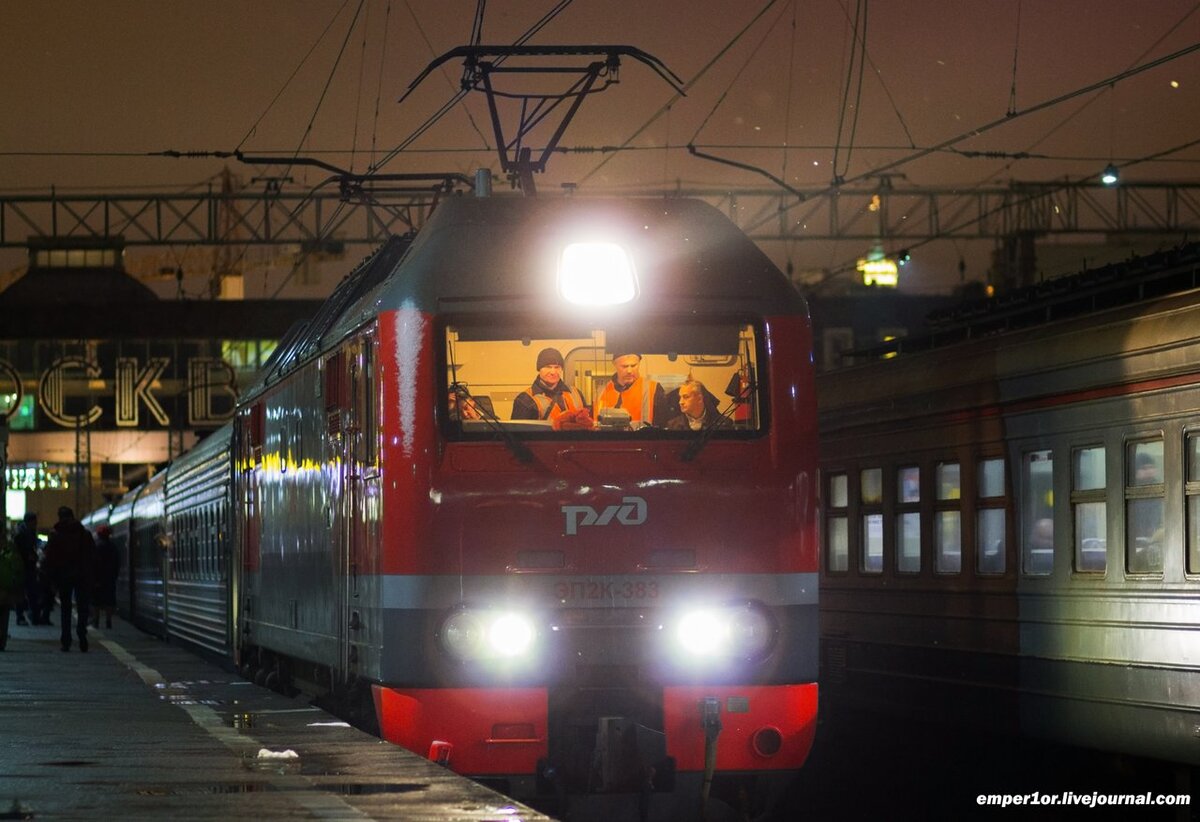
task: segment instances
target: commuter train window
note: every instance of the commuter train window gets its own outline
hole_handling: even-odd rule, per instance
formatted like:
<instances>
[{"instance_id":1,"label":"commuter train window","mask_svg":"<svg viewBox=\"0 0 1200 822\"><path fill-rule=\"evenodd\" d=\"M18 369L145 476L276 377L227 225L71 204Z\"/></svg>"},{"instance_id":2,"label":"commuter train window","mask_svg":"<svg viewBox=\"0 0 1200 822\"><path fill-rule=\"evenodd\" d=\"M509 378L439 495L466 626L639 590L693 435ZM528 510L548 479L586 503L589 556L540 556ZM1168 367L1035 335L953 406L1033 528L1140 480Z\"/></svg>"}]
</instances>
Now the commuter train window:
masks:
<instances>
[{"instance_id":1,"label":"commuter train window","mask_svg":"<svg viewBox=\"0 0 1200 822\"><path fill-rule=\"evenodd\" d=\"M863 505L882 505L882 469L876 468L861 470L861 501Z\"/></svg>"},{"instance_id":2,"label":"commuter train window","mask_svg":"<svg viewBox=\"0 0 1200 822\"><path fill-rule=\"evenodd\" d=\"M1185 486L1187 525L1187 572L1191 574L1200 574L1200 433L1189 433L1186 438L1186 482Z\"/></svg>"},{"instance_id":3,"label":"commuter train window","mask_svg":"<svg viewBox=\"0 0 1200 822\"><path fill-rule=\"evenodd\" d=\"M1126 443L1126 483L1125 494L1126 516L1126 568L1129 573L1161 573L1163 569L1163 519L1164 507L1163 440L1156 439Z\"/></svg>"},{"instance_id":4,"label":"commuter train window","mask_svg":"<svg viewBox=\"0 0 1200 822\"><path fill-rule=\"evenodd\" d=\"M451 438L479 439L514 438L626 436L633 432L640 438L695 439L703 430L705 442L752 437L765 430L767 408L761 397L761 332L752 324L725 319L657 318L636 324L596 326L590 322L565 318L553 320L460 316L445 326L445 374L441 393L443 432Z\"/></svg>"},{"instance_id":5,"label":"commuter train window","mask_svg":"<svg viewBox=\"0 0 1200 822\"><path fill-rule=\"evenodd\" d=\"M959 508L961 497L960 465L956 461L937 464L935 471L935 479L937 503L934 526L935 572L946 574L961 572L961 509Z\"/></svg>"},{"instance_id":6,"label":"commuter train window","mask_svg":"<svg viewBox=\"0 0 1200 822\"><path fill-rule=\"evenodd\" d=\"M1107 512L1106 489L1106 453L1102 446L1079 448L1073 454L1073 469L1071 501L1073 511L1075 571L1085 573L1105 573L1107 568Z\"/></svg>"},{"instance_id":7,"label":"commuter train window","mask_svg":"<svg viewBox=\"0 0 1200 822\"><path fill-rule=\"evenodd\" d=\"M1006 547L1005 468L1004 459L995 458L981 460L978 466L978 491L979 501L976 516L976 571L981 574L1002 574L1005 570Z\"/></svg>"},{"instance_id":8,"label":"commuter train window","mask_svg":"<svg viewBox=\"0 0 1200 822\"><path fill-rule=\"evenodd\" d=\"M1023 570L1026 575L1048 575L1053 572L1054 560L1054 528L1053 453L1049 450L1039 450L1026 453L1023 459L1024 478L1022 491L1021 522L1025 539L1023 546Z\"/></svg>"},{"instance_id":9,"label":"commuter train window","mask_svg":"<svg viewBox=\"0 0 1200 822\"><path fill-rule=\"evenodd\" d=\"M862 571L869 573L881 573L883 569L883 514L878 510L864 510L862 516ZM881 468L871 468L860 471L860 501L863 508L882 506L882 479L883 473Z\"/></svg>"},{"instance_id":10,"label":"commuter train window","mask_svg":"<svg viewBox=\"0 0 1200 822\"><path fill-rule=\"evenodd\" d=\"M917 507L920 502L920 470L918 466L906 466L898 469L897 475L896 554L897 571L901 573L918 573L921 569L920 540L920 513Z\"/></svg>"},{"instance_id":11,"label":"commuter train window","mask_svg":"<svg viewBox=\"0 0 1200 822\"><path fill-rule=\"evenodd\" d=\"M826 522L827 557L827 570L833 572L844 572L848 570L849 541L847 508L848 504L848 475L844 473L830 474L828 489L828 514Z\"/></svg>"}]
</instances>

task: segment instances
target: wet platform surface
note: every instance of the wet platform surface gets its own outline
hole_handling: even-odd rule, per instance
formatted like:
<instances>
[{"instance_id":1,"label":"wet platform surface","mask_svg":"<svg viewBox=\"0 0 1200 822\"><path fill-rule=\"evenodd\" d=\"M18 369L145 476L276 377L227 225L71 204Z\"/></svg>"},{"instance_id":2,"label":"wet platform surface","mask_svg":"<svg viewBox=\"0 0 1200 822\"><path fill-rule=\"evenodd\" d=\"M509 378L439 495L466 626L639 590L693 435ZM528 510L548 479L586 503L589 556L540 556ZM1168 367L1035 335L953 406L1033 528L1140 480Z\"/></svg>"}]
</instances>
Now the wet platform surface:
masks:
<instances>
[{"instance_id":1,"label":"wet platform surface","mask_svg":"<svg viewBox=\"0 0 1200 822\"><path fill-rule=\"evenodd\" d=\"M257 686L179 647L157 640L121 622L89 633L89 653L60 651L58 626L16 626L13 617L7 651L0 653L0 819L339 819L462 820L548 820L545 816L409 752L348 726L300 698L291 699Z\"/></svg>"}]
</instances>

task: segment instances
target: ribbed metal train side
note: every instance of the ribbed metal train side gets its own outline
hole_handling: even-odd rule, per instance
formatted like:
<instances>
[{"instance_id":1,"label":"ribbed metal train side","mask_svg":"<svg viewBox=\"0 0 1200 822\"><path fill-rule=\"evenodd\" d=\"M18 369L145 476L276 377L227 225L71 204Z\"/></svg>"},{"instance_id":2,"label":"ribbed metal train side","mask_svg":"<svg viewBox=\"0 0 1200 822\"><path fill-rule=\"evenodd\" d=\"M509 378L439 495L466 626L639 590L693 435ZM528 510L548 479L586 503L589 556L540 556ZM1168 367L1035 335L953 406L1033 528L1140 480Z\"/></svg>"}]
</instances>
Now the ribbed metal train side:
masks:
<instances>
[{"instance_id":1,"label":"ribbed metal train side","mask_svg":"<svg viewBox=\"0 0 1200 822\"><path fill-rule=\"evenodd\" d=\"M231 471L230 454L231 426L226 426L210 435L194 449L172 464L167 473L165 493L165 513L169 543L166 561L166 594L170 607L167 628L170 636L223 656L228 655L231 647L231 635L229 602L230 554L229 500Z\"/></svg>"},{"instance_id":2,"label":"ribbed metal train side","mask_svg":"<svg viewBox=\"0 0 1200 822\"><path fill-rule=\"evenodd\" d=\"M144 630L165 637L167 633L166 624L168 605L164 580L169 543L164 516L166 473L161 471L144 484L132 505L130 537L130 570L132 590L132 621Z\"/></svg>"}]
</instances>

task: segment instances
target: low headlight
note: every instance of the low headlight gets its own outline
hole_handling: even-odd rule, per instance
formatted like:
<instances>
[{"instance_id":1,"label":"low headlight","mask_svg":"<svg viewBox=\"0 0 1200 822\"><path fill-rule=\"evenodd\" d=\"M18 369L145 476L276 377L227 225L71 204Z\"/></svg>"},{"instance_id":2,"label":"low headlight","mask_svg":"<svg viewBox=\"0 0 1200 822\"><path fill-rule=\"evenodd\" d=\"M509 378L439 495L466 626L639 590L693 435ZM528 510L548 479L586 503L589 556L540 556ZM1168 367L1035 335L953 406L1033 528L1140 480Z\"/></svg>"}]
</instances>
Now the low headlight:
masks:
<instances>
[{"instance_id":1,"label":"low headlight","mask_svg":"<svg viewBox=\"0 0 1200 822\"><path fill-rule=\"evenodd\" d=\"M683 649L696 657L712 657L725 655L729 645L730 635L730 623L723 609L697 609L683 614L678 623L677 637Z\"/></svg>"},{"instance_id":2,"label":"low headlight","mask_svg":"<svg viewBox=\"0 0 1200 822\"><path fill-rule=\"evenodd\" d=\"M494 659L515 659L530 653L537 636L533 621L527 616L515 612L467 609L455 611L446 619L438 634L443 647L450 655L462 661Z\"/></svg>"},{"instance_id":3,"label":"low headlight","mask_svg":"<svg viewBox=\"0 0 1200 822\"><path fill-rule=\"evenodd\" d=\"M535 633L532 621L523 615L512 613L505 613L497 616L490 624L488 634L488 644L492 652L500 657L511 658L521 656L528 652L532 647Z\"/></svg>"},{"instance_id":4,"label":"low headlight","mask_svg":"<svg viewBox=\"0 0 1200 822\"><path fill-rule=\"evenodd\" d=\"M765 608L753 603L697 609L681 614L676 623L675 635L680 649L693 659L754 659L765 655L774 644L776 632L775 622Z\"/></svg>"}]
</instances>

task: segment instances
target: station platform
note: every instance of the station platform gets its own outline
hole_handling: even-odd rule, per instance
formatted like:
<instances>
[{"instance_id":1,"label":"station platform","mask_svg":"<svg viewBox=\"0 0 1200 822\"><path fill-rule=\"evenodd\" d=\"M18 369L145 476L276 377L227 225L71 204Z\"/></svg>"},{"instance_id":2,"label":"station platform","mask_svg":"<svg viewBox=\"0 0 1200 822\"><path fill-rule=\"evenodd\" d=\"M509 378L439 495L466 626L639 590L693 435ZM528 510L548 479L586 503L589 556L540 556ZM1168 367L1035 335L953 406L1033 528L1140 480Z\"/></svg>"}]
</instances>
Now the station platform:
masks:
<instances>
[{"instance_id":1,"label":"station platform","mask_svg":"<svg viewBox=\"0 0 1200 822\"><path fill-rule=\"evenodd\" d=\"M178 646L160 641L118 620L112 629L91 629L88 653L60 651L57 613L54 626L17 626L11 616L9 643L0 660L0 819L72 820L327 819L469 820L486 822L548 820L545 816L414 754L351 727L299 698L291 699L250 683Z\"/></svg>"}]
</instances>

